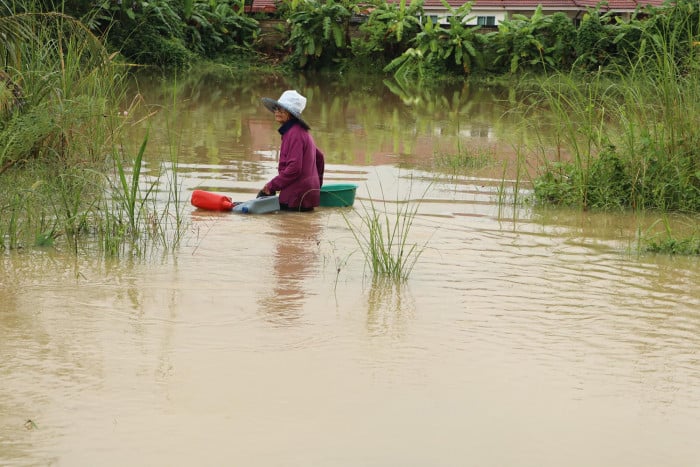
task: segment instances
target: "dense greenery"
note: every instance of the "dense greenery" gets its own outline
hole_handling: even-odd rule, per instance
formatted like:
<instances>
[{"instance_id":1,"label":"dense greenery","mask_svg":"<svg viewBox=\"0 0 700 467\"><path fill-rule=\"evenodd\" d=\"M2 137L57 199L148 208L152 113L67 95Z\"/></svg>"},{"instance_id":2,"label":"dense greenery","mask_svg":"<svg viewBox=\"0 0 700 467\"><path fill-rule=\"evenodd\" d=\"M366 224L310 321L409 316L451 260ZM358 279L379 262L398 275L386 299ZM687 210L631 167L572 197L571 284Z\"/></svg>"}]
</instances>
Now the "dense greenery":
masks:
<instances>
[{"instance_id":1,"label":"dense greenery","mask_svg":"<svg viewBox=\"0 0 700 467\"><path fill-rule=\"evenodd\" d=\"M391 71L396 69L396 74L404 78L416 69L421 77L428 75L434 76L436 70L442 73L460 74L469 75L474 68L483 67L483 53L487 40L485 35L479 33L479 27L465 25L470 19L471 3L466 3L455 10L445 3L449 13L448 27L444 27L437 23L430 21L425 22L421 30L412 41L416 46L406 50L403 54L393 60L384 70Z\"/></svg>"},{"instance_id":2,"label":"dense greenery","mask_svg":"<svg viewBox=\"0 0 700 467\"><path fill-rule=\"evenodd\" d=\"M545 172L535 182L535 193L541 201L596 209L629 208L671 211L700 212L700 133L697 128L700 117L700 80L697 73L697 52L691 44L697 39L698 5L691 15L682 18L674 15L662 16L649 21L644 27L635 31L642 47L629 54L627 66L595 73L585 82L576 75L556 75L542 80L534 91L538 98L537 105L545 105L555 112L554 130L559 137L560 146L569 157L554 162L544 161Z\"/></svg>"},{"instance_id":3,"label":"dense greenery","mask_svg":"<svg viewBox=\"0 0 700 467\"><path fill-rule=\"evenodd\" d=\"M662 8L646 8L635 13L628 22L611 13L592 8L575 24L564 13L546 14L538 7L531 16L515 14L499 22L496 30L483 30L474 25L470 1L455 9L442 0L447 10L447 24L435 23L424 15L423 0L399 0L390 4L383 0L280 0L276 13L255 16L246 11L246 0L104 0L92 3L73 0L26 0L0 3L0 17L28 12L55 12L78 19L96 36L102 38L109 51L119 51L129 62L164 67L187 67L201 58L231 63L261 58L260 18L278 18L285 21L275 55L281 55L288 66L299 69L347 67L354 63L388 66L387 70L416 76L498 74L583 71L627 66L648 53L651 42L660 38L673 39L673 48L668 50L677 66L687 68L695 55L698 21L698 0L682 0ZM694 22L693 28L681 31L675 24Z\"/></svg>"},{"instance_id":4,"label":"dense greenery","mask_svg":"<svg viewBox=\"0 0 700 467\"><path fill-rule=\"evenodd\" d=\"M58 13L21 13L0 17L1 67L0 88L0 249L18 249L27 247L52 245L60 239L62 245L74 251L84 248L94 248L108 255L120 255L129 252L143 252L154 245L172 246L177 243L180 225L170 230L169 222L179 223L179 218L149 209L149 192L142 193L143 181L139 176L143 149L133 162L123 150L120 139L121 129L128 119L118 110L124 99L124 67L117 64L99 40L79 21Z\"/></svg>"},{"instance_id":5,"label":"dense greenery","mask_svg":"<svg viewBox=\"0 0 700 467\"><path fill-rule=\"evenodd\" d=\"M419 18L422 14L422 0L412 0L409 4L404 0L394 3L380 2L367 16L367 21L360 26L362 40L356 40L353 44L353 52L360 59L366 59L367 63L384 65L403 54L410 46L415 37L421 30L421 23Z\"/></svg>"},{"instance_id":6,"label":"dense greenery","mask_svg":"<svg viewBox=\"0 0 700 467\"><path fill-rule=\"evenodd\" d=\"M276 18L285 20L274 56L281 55L286 65L298 69L340 68L363 62L376 70L379 63L387 71L416 77L445 75L462 76L481 74L545 73L624 68L648 55L653 43L661 38L674 46L666 50L677 67L688 70L693 64L700 20L697 0L685 0L660 8L650 7L637 11L628 22L610 12L591 9L575 24L563 13L545 14L539 6L530 16L515 14L499 22L496 30L482 30L471 15L472 3L467 2L455 9L442 0L447 12L446 24L436 23L424 15L423 0L400 0L390 3L383 0L279 0L276 13L254 16L246 10L246 0L102 0L94 3L74 0L28 0L0 3L0 17L28 12L56 12L80 20L96 37L101 37L108 50L120 52L129 62L170 68L190 66L199 59L217 60L230 63L263 59L259 18ZM681 30L679 23L695 26Z\"/></svg>"},{"instance_id":7,"label":"dense greenery","mask_svg":"<svg viewBox=\"0 0 700 467\"><path fill-rule=\"evenodd\" d=\"M119 52L131 63L158 66L168 68L186 68L199 58L217 59L223 57L230 58L250 55L259 31L258 21L244 13L244 0L218 0L214 1L188 0L152 0L148 1L134 0L100 0L93 2L66 0L53 2L49 0L26 0L0 4L0 16L30 12L59 12L82 22L94 35L103 38L103 43L109 50Z\"/></svg>"}]
</instances>

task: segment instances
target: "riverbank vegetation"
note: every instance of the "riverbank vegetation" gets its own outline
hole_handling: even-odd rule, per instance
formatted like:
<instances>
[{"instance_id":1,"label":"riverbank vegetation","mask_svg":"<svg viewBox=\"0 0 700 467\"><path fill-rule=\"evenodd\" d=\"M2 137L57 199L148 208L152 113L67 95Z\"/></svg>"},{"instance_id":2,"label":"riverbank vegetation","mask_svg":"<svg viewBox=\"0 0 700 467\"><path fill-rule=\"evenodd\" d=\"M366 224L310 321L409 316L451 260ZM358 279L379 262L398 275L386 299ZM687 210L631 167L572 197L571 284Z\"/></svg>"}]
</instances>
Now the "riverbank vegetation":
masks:
<instances>
[{"instance_id":1,"label":"riverbank vegetation","mask_svg":"<svg viewBox=\"0 0 700 467\"><path fill-rule=\"evenodd\" d=\"M132 252L141 255L153 245L173 246L177 238L162 221L173 218L149 209L153 191L142 192L142 152L134 158L124 150L121 139L123 126L129 123L130 106L123 110L125 69L116 63L98 38L82 23L60 13L22 13L0 17L0 39L3 48L0 105L0 247L6 249L58 245L76 252L85 248L115 257Z\"/></svg>"},{"instance_id":2,"label":"riverbank vegetation","mask_svg":"<svg viewBox=\"0 0 700 467\"><path fill-rule=\"evenodd\" d=\"M129 156L119 142L122 127L130 121L121 110L126 75L136 68L155 67L166 72L194 68L204 60L232 68L270 67L298 72L359 69L385 74L389 85L399 89L414 89L439 81L477 80L482 83L508 83L515 107L526 123L532 111L549 110L553 116L546 129L556 135L555 144L541 143L539 171L532 179L535 203L572 206L582 209L645 209L696 213L700 211L700 164L697 123L700 119L699 47L700 9L697 1L683 0L657 8L641 8L627 20L593 7L575 24L564 13L546 14L539 8L530 16L513 15L488 30L473 24L470 2L451 9L447 25L427 20L421 0L395 2L346 0L331 2L290 0L278 2L275 13L251 13L245 0L124 1L109 0L93 3L70 1L51 2L32 1L0 2L0 65L0 181L2 187L1 245L5 248L49 244L61 237L77 249L79 232L110 232L121 239L141 238L150 229L133 221L155 218L140 211L150 204L143 200L155 193L138 177L126 177L124 173L141 174L133 162L144 163L143 153ZM103 213L112 191L121 189L126 210L104 225ZM262 29L265 22L279 21L273 31Z\"/></svg>"}]
</instances>

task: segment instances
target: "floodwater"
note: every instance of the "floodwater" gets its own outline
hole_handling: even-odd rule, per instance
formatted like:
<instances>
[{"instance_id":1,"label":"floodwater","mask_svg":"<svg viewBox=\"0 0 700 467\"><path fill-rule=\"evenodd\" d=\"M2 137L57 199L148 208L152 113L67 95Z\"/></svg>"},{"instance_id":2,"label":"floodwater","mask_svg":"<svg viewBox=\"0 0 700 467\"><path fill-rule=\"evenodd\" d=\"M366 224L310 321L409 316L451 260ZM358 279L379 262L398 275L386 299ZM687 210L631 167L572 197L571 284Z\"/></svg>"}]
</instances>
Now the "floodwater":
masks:
<instances>
[{"instance_id":1,"label":"floodwater","mask_svg":"<svg viewBox=\"0 0 700 467\"><path fill-rule=\"evenodd\" d=\"M507 141L519 125L515 117L503 118L503 100L489 91L463 88L413 96L375 82L310 79L239 82L232 78L197 77L163 86L142 82L143 101L162 111L152 119L149 148L178 145L183 198L196 188L225 193L237 200L250 199L274 172L278 137L272 116L258 103L261 96L277 97L285 88L296 88L310 99L304 114L327 157L326 181L358 184L354 208L322 208L307 214L244 215L204 212L182 206L189 227L176 252L135 260L106 260L49 249L5 253L0 260L0 465L113 466L700 466L700 263L698 259L637 254L635 235L656 219L536 209L513 202L510 174L514 152ZM357 226L368 200L389 213L421 201L407 239L423 251L405 284L372 279L348 223ZM433 171L437 158L470 147L492 154L493 160L466 173Z\"/></svg>"}]
</instances>

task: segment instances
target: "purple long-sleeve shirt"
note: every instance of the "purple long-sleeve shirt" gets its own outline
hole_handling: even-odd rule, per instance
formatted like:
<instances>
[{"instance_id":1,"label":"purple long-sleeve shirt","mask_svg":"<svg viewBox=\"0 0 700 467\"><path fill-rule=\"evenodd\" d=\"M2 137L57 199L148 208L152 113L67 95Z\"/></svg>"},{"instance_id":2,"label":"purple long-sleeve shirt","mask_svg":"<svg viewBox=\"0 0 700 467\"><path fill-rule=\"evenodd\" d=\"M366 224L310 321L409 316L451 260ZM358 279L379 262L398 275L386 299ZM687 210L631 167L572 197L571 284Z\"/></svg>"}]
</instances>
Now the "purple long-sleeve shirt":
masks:
<instances>
[{"instance_id":1,"label":"purple long-sleeve shirt","mask_svg":"<svg viewBox=\"0 0 700 467\"><path fill-rule=\"evenodd\" d=\"M269 182L268 186L271 190L280 191L279 198L280 203L286 205L290 208L312 208L320 205L320 188L323 182L325 159L324 155L317 147L309 131L301 123L295 122L291 125L283 125L279 130L282 136L278 169L278 175Z\"/></svg>"}]
</instances>

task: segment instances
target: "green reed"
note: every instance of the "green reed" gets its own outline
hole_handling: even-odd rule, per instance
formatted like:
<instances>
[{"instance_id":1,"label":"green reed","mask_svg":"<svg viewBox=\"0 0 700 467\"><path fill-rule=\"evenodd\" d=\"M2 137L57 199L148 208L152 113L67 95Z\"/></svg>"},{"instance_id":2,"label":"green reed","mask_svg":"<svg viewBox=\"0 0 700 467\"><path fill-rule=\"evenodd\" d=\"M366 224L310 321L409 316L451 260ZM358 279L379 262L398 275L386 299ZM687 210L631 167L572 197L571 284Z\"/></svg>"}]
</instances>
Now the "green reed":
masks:
<instances>
[{"instance_id":1,"label":"green reed","mask_svg":"<svg viewBox=\"0 0 700 467\"><path fill-rule=\"evenodd\" d=\"M89 172L103 164L105 143L109 137L109 122L116 112L112 103L118 99L120 80L110 57L97 39L78 22L59 14L19 14L0 18L0 29L3 33L2 45L7 53L0 55L0 64L16 93L14 101L3 106L5 111L0 117L0 204L10 204L12 208L0 212L0 228L5 234L0 241L0 247L15 249L34 245L51 245L56 238L63 235L69 238L78 230L83 209L76 200L88 201L94 198L95 191L85 190L95 178Z\"/></svg>"},{"instance_id":2,"label":"green reed","mask_svg":"<svg viewBox=\"0 0 700 467\"><path fill-rule=\"evenodd\" d=\"M344 215L346 222L352 233L374 277L387 277L393 280L401 282L407 280L416 263L422 254L427 244L410 243L409 235L421 202L413 203L408 200L402 200L398 198L391 203L396 207L395 212L391 212L390 203L385 199L383 187L381 189L382 201L376 201L370 197L367 203L362 202L362 212L356 213L360 219L359 224L352 223L348 215Z\"/></svg>"},{"instance_id":3,"label":"green reed","mask_svg":"<svg viewBox=\"0 0 700 467\"><path fill-rule=\"evenodd\" d=\"M128 175L121 159L118 155L114 158L119 182L117 189L114 190L114 195L120 204L122 209L126 214L129 228L132 235L136 235L143 211L143 205L155 185L151 184L145 197L140 195L140 189L141 173L144 155L148 140L148 134L145 135L135 159L131 165L131 177L127 179Z\"/></svg>"},{"instance_id":4,"label":"green reed","mask_svg":"<svg viewBox=\"0 0 700 467\"><path fill-rule=\"evenodd\" d=\"M149 252L171 250L179 245L185 228L183 217L184 203L182 202L181 187L178 181L178 170L177 151L173 151L167 166L158 162L154 163L146 177L144 173L146 151L149 139L148 131L143 139L135 156L126 163L119 150L114 153L114 173L103 175L108 187L104 192L99 211L102 215L94 221L101 249L107 256L141 256ZM162 191L160 187L165 187L167 191ZM169 142L172 149L173 142Z\"/></svg>"},{"instance_id":5,"label":"green reed","mask_svg":"<svg viewBox=\"0 0 700 467\"><path fill-rule=\"evenodd\" d=\"M549 128L555 134L560 158L542 160L543 169L534 184L536 198L541 202L576 206L586 209L644 209L693 212L700 211L700 135L696 127L700 117L700 76L691 70L699 65L696 55L692 62L678 61L679 38L687 39L685 32L691 25L681 22L658 29L642 30L644 48L638 51L624 70L601 71L590 77L582 77L574 74L550 76L539 83L533 108L552 110L553 118Z\"/></svg>"},{"instance_id":6,"label":"green reed","mask_svg":"<svg viewBox=\"0 0 700 467\"><path fill-rule=\"evenodd\" d=\"M0 18L0 30L5 34L0 40L8 53L0 56L0 63L11 81L21 88L21 99L0 102L0 199L0 248L7 249L54 246L79 253L86 250L110 256L140 255L152 249L169 249L178 244L183 227L179 207L172 213L170 202L180 203L178 187L169 186L168 200L164 206L157 200L155 187L162 181L162 170L156 171L147 182L142 171L148 138L144 139L134 158L129 158L122 144L124 125L133 123L118 110L124 101L126 70L115 63L99 41L79 22L58 14L24 14ZM177 177L177 161L172 159L168 177ZM138 102L133 102L126 115L136 114ZM176 218L175 235L169 221Z\"/></svg>"}]
</instances>

